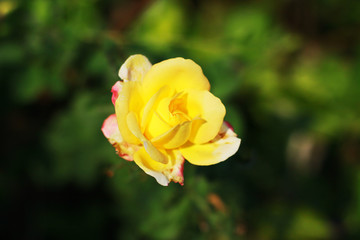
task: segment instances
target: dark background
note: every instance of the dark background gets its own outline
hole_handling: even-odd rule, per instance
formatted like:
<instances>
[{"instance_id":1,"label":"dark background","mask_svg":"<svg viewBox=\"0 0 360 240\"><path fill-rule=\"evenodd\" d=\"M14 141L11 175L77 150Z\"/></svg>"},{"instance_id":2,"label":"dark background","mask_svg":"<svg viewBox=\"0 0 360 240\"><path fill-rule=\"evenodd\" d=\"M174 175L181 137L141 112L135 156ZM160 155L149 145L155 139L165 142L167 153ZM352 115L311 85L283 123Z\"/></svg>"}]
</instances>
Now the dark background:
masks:
<instances>
[{"instance_id":1,"label":"dark background","mask_svg":"<svg viewBox=\"0 0 360 240\"><path fill-rule=\"evenodd\" d=\"M320 0L255 0L241 1L185 0L181 1L49 0L14 1L2 0L0 4L0 90L2 133L2 153L0 169L0 239L281 239L360 239L360 1ZM239 151L235 156L220 164L207 167L198 167L185 163L185 186L173 183L166 187L160 186L133 163L120 159L100 131L103 120L114 111L111 101L110 87L118 80L117 71L128 56L137 53L144 54L154 63L173 57L191 58L202 67L212 86L212 93L221 98L227 109L226 120L231 122L242 141Z\"/></svg>"}]
</instances>

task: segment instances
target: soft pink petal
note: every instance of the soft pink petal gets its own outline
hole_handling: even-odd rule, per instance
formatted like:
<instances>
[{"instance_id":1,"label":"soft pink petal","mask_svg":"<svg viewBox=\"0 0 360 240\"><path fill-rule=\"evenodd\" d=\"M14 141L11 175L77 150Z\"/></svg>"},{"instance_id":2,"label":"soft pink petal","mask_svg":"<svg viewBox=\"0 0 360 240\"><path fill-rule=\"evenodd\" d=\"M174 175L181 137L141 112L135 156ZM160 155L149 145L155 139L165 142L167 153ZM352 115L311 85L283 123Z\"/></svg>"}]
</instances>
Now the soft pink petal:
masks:
<instances>
[{"instance_id":1,"label":"soft pink petal","mask_svg":"<svg viewBox=\"0 0 360 240\"><path fill-rule=\"evenodd\" d=\"M101 129L105 137L109 139L110 138L113 136L119 135L120 133L118 128L116 114L112 114L107 118L106 118L103 124Z\"/></svg>"},{"instance_id":2,"label":"soft pink petal","mask_svg":"<svg viewBox=\"0 0 360 240\"><path fill-rule=\"evenodd\" d=\"M119 130L117 123L116 116L115 114L112 114L105 120L103 124L101 129L104 135L108 140L115 148L119 156L126 160L131 161L133 160L133 156L136 151L138 151L139 147L139 146L131 144L124 142Z\"/></svg>"},{"instance_id":3,"label":"soft pink petal","mask_svg":"<svg viewBox=\"0 0 360 240\"><path fill-rule=\"evenodd\" d=\"M119 95L119 93L122 89L122 83L119 81L117 81L113 86L111 90L112 94L112 102L115 106L115 103Z\"/></svg>"}]
</instances>

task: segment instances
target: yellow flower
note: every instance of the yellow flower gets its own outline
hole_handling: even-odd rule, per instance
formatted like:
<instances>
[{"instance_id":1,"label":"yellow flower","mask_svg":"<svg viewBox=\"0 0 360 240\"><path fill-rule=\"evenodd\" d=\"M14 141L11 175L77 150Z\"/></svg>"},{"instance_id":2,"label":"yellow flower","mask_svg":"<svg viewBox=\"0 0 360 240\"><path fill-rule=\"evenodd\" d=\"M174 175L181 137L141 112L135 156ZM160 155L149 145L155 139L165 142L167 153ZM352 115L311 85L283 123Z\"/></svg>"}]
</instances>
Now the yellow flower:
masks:
<instances>
[{"instance_id":1,"label":"yellow flower","mask_svg":"<svg viewBox=\"0 0 360 240\"><path fill-rule=\"evenodd\" d=\"M180 58L174 58L152 65L144 55L133 55L128 58L119 70L119 76L123 81L116 82L112 89L112 100L115 107L115 114L110 115L104 122L102 129L105 136L116 149L119 155L125 159L134 162L146 173L154 177L159 184L166 186L171 181L183 183L183 167L184 159L195 165L212 165L225 160L237 152L240 145L240 140L229 125L223 121L226 110L220 99L210 93L210 85L201 68L191 60Z\"/></svg>"}]
</instances>

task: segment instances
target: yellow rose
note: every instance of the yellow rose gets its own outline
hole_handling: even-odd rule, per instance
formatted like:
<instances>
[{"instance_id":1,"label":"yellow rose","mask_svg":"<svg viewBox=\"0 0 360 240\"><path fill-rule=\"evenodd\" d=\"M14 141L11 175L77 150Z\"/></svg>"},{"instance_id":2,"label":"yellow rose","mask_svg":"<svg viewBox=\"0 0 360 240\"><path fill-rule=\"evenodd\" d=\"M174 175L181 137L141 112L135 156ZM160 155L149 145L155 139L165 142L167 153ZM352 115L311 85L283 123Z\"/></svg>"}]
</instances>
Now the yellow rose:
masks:
<instances>
[{"instance_id":1,"label":"yellow rose","mask_svg":"<svg viewBox=\"0 0 360 240\"><path fill-rule=\"evenodd\" d=\"M226 110L220 99L210 93L210 85L201 68L191 60L180 58L174 58L152 65L144 55L133 55L128 58L119 70L119 76L123 81L116 82L112 89L112 100L115 107L115 114L110 115L104 122L102 129L105 136L116 149L119 155L125 159L134 162L146 173L154 177L159 184L166 186L171 181L183 183L183 167L184 159L195 165L212 165L225 160L237 152L240 145L240 140L229 125L223 121Z\"/></svg>"}]
</instances>

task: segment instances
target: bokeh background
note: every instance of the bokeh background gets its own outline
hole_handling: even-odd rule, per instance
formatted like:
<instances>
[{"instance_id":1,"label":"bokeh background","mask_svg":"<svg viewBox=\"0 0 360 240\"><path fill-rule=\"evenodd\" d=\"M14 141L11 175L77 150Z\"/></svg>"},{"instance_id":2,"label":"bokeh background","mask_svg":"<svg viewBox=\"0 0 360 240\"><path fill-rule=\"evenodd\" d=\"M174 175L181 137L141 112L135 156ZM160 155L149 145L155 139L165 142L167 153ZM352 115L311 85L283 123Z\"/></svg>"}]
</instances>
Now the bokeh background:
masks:
<instances>
[{"instance_id":1,"label":"bokeh background","mask_svg":"<svg viewBox=\"0 0 360 240\"><path fill-rule=\"evenodd\" d=\"M0 169L0 239L261 239L360 239L360 1L320 0L251 0L241 1L187 0L127 1L107 0L1 0L0 5L0 58L2 141L2 153ZM226 120L231 122L242 141L240 149L235 156L220 164L207 167L198 167L185 163L185 186L173 183L163 188L151 177L142 172L135 164L120 159L100 131L103 120L114 111L111 101L110 87L118 80L117 71L127 57L136 53L144 54L154 63L173 57L191 58L202 67L212 86L212 92L221 99L227 107Z\"/></svg>"}]
</instances>

